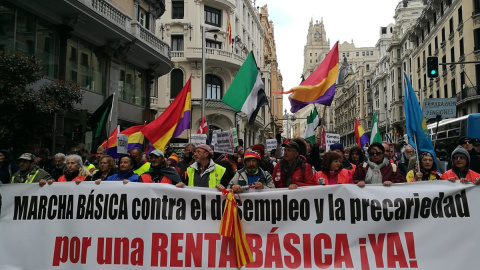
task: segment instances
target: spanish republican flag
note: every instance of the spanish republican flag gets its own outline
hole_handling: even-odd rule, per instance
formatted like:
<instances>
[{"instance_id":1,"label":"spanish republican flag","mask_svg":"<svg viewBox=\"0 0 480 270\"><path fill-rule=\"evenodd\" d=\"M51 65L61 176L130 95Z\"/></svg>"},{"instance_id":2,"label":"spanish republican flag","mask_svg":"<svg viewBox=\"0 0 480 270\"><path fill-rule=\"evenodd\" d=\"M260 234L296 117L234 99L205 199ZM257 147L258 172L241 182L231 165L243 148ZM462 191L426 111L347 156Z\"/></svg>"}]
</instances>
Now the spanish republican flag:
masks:
<instances>
[{"instance_id":1,"label":"spanish republican flag","mask_svg":"<svg viewBox=\"0 0 480 270\"><path fill-rule=\"evenodd\" d=\"M363 147L364 145L370 141L367 134L365 132L363 128L360 124L357 118L355 120L355 129L354 131L357 144L359 147Z\"/></svg>"},{"instance_id":2,"label":"spanish republican flag","mask_svg":"<svg viewBox=\"0 0 480 270\"><path fill-rule=\"evenodd\" d=\"M144 127L141 131L145 136L153 145L157 149L165 151L166 145L168 144L172 137L177 137L186 129L190 129L191 103L191 76L181 91L173 101L159 117Z\"/></svg>"},{"instance_id":3,"label":"spanish republican flag","mask_svg":"<svg viewBox=\"0 0 480 270\"><path fill-rule=\"evenodd\" d=\"M232 30L231 25L230 14L228 14L227 30L228 34L228 41L230 45L232 42Z\"/></svg>"},{"instance_id":4,"label":"spanish republican flag","mask_svg":"<svg viewBox=\"0 0 480 270\"><path fill-rule=\"evenodd\" d=\"M338 53L338 41L326 56L322 62L310 76L298 86L293 88L289 91L285 92L272 92L279 94L290 94L289 98L291 105L291 111L293 114L307 105L317 103L330 106L333 100L335 93L335 87L338 74L338 62L339 58Z\"/></svg>"},{"instance_id":5,"label":"spanish republican flag","mask_svg":"<svg viewBox=\"0 0 480 270\"><path fill-rule=\"evenodd\" d=\"M108 142L108 150L107 147L107 141L104 141L102 145L107 150L107 154L111 156L111 157L115 159L120 157L117 151L117 134L122 134L127 135L128 139L128 143L127 150L129 151L134 148L138 148L142 149L143 147L144 136L140 131L146 126L142 125L134 126L128 128L121 132L119 132L119 126L109 135Z\"/></svg>"}]
</instances>

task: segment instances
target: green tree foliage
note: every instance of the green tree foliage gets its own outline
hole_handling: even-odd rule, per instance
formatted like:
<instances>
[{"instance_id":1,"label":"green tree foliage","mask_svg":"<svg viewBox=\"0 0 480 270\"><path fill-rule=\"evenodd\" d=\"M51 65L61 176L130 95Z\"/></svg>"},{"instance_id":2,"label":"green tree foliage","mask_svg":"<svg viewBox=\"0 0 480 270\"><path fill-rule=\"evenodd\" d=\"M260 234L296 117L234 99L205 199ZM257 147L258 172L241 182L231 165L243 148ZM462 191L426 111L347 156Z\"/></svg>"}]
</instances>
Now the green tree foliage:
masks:
<instances>
[{"instance_id":1,"label":"green tree foliage","mask_svg":"<svg viewBox=\"0 0 480 270\"><path fill-rule=\"evenodd\" d=\"M33 84L39 84L39 80L43 78L41 60L32 55L25 55L17 52L11 53L0 52L0 147L12 147L25 149L34 144L39 144L43 139L52 137L54 133L53 126L53 114L56 112L72 110L75 103L80 103L83 98L83 94L78 85L69 82L42 80L46 82L41 86L33 90Z\"/></svg>"}]
</instances>

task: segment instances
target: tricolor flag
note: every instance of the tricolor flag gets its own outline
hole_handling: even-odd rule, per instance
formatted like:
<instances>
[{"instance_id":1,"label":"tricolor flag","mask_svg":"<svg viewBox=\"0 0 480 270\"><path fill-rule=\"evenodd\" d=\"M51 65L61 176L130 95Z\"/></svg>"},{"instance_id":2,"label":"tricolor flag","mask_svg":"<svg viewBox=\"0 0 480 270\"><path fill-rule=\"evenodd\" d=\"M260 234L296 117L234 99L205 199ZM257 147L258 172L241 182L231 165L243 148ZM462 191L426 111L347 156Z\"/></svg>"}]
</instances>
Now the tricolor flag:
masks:
<instances>
[{"instance_id":1,"label":"tricolor flag","mask_svg":"<svg viewBox=\"0 0 480 270\"><path fill-rule=\"evenodd\" d=\"M263 81L261 79L261 75L257 66L252 52L250 52L242 66L235 77L232 83L223 97L222 102L223 102L231 107L247 114L248 122L251 126L254 122L259 110L263 106L268 105L268 100L265 94Z\"/></svg>"},{"instance_id":2,"label":"tricolor flag","mask_svg":"<svg viewBox=\"0 0 480 270\"><path fill-rule=\"evenodd\" d=\"M335 87L338 74L338 42L337 42L314 72L304 81L298 86L293 88L289 91L285 92L272 92L279 94L290 94L289 98L291 105L291 111L293 114L307 105L316 103L323 104L327 106L330 106L333 100L335 93Z\"/></svg>"},{"instance_id":3,"label":"tricolor flag","mask_svg":"<svg viewBox=\"0 0 480 270\"><path fill-rule=\"evenodd\" d=\"M374 142L382 143L381 135L380 134L377 120L377 116L376 112L374 112L373 119L371 134L370 140L370 144Z\"/></svg>"},{"instance_id":4,"label":"tricolor flag","mask_svg":"<svg viewBox=\"0 0 480 270\"><path fill-rule=\"evenodd\" d=\"M91 152L95 152L98 147L102 142L108 138L107 124L109 120L109 115L110 115L114 100L114 96L113 94L106 98L100 107L91 115L88 121L92 131L93 132L92 137L92 147Z\"/></svg>"},{"instance_id":5,"label":"tricolor flag","mask_svg":"<svg viewBox=\"0 0 480 270\"><path fill-rule=\"evenodd\" d=\"M179 136L184 130L190 128L191 98L191 76L181 91L161 115L153 121L145 126L141 131L145 136L153 145L157 149L164 151L171 138Z\"/></svg>"},{"instance_id":6,"label":"tricolor flag","mask_svg":"<svg viewBox=\"0 0 480 270\"><path fill-rule=\"evenodd\" d=\"M206 116L203 116L201 123L197 131L197 134L207 134L209 133L208 126L206 119Z\"/></svg>"},{"instance_id":7,"label":"tricolor flag","mask_svg":"<svg viewBox=\"0 0 480 270\"><path fill-rule=\"evenodd\" d=\"M364 145L369 142L369 140L368 136L365 132L363 128L360 124L357 118L355 118L355 130L354 130L356 141L358 146L363 148Z\"/></svg>"},{"instance_id":8,"label":"tricolor flag","mask_svg":"<svg viewBox=\"0 0 480 270\"><path fill-rule=\"evenodd\" d=\"M228 41L230 45L232 42L232 30L231 25L230 14L228 14L227 28L228 36Z\"/></svg>"},{"instance_id":9,"label":"tricolor flag","mask_svg":"<svg viewBox=\"0 0 480 270\"><path fill-rule=\"evenodd\" d=\"M127 148L128 152L134 148L138 148L142 149L143 147L144 135L140 132L146 126L142 125L133 126L124 130L125 131L119 132L119 126L109 135L108 142L108 150L107 147L107 141L104 141L102 145L107 150L107 154L111 156L115 159L120 157L117 151L117 135L118 133L122 134L127 135L128 139L128 143Z\"/></svg>"},{"instance_id":10,"label":"tricolor flag","mask_svg":"<svg viewBox=\"0 0 480 270\"><path fill-rule=\"evenodd\" d=\"M315 130L318 126L320 122L316 108L313 108L312 112L310 114L307 118L307 125L304 133L304 137L307 141L308 140L313 144L315 144Z\"/></svg>"},{"instance_id":11,"label":"tricolor flag","mask_svg":"<svg viewBox=\"0 0 480 270\"><path fill-rule=\"evenodd\" d=\"M436 156L427 125L415 93L411 84L406 74L404 73L405 82L404 87L404 95L406 126L406 131L408 136L409 144L413 146L416 149L417 153L428 152L431 154L438 170L438 166Z\"/></svg>"}]
</instances>

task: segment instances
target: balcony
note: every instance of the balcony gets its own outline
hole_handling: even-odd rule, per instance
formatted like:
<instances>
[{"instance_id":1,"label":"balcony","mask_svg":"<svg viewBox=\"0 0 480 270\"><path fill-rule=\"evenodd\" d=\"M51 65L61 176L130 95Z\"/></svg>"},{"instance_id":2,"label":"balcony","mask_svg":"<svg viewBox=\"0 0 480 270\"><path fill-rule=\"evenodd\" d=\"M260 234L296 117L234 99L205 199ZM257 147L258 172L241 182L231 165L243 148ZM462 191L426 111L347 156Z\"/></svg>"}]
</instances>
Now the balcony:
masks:
<instances>
[{"instance_id":1,"label":"balcony","mask_svg":"<svg viewBox=\"0 0 480 270\"><path fill-rule=\"evenodd\" d=\"M245 60L246 56L235 54L231 52L223 50L212 48L205 48L205 55L206 59L212 60L213 62L217 61L217 64L226 65L230 63L234 65L231 67L238 67L242 65ZM202 47L187 47L185 51L183 56L177 56L180 54L172 55L172 58L177 57L184 57L191 61L200 60L202 59Z\"/></svg>"},{"instance_id":2,"label":"balcony","mask_svg":"<svg viewBox=\"0 0 480 270\"><path fill-rule=\"evenodd\" d=\"M457 100L457 106L469 101L480 99L480 91L474 87L470 87L465 89L456 94Z\"/></svg>"}]
</instances>

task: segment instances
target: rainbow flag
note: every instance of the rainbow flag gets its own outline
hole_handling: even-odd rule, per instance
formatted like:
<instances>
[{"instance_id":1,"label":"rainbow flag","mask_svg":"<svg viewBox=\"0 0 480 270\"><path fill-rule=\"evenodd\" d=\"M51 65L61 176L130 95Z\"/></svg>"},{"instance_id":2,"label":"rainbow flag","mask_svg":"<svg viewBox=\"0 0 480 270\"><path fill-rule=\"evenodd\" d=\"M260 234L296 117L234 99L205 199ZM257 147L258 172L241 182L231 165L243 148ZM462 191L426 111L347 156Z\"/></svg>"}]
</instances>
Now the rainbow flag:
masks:
<instances>
[{"instance_id":1,"label":"rainbow flag","mask_svg":"<svg viewBox=\"0 0 480 270\"><path fill-rule=\"evenodd\" d=\"M322 62L312 74L298 86L286 92L272 92L278 94L290 94L289 98L291 105L291 111L293 114L307 105L317 103L330 106L333 100L335 93L335 87L338 74L338 41L330 51Z\"/></svg>"},{"instance_id":2,"label":"rainbow flag","mask_svg":"<svg viewBox=\"0 0 480 270\"><path fill-rule=\"evenodd\" d=\"M363 128L360 124L357 118L355 118L355 127L354 131L356 140L359 147L363 147L364 145L370 141L367 134L365 132Z\"/></svg>"},{"instance_id":3,"label":"rainbow flag","mask_svg":"<svg viewBox=\"0 0 480 270\"><path fill-rule=\"evenodd\" d=\"M127 150L129 151L134 148L138 148L142 149L143 147L144 135L140 132L144 125L139 125L137 126L133 126L124 130L120 134L128 135L128 143ZM107 154L111 156L115 159L120 157L120 154L117 153L117 135L119 132L119 126L109 135L108 141L108 145ZM100 145L107 149L107 140Z\"/></svg>"},{"instance_id":4,"label":"rainbow flag","mask_svg":"<svg viewBox=\"0 0 480 270\"><path fill-rule=\"evenodd\" d=\"M190 129L191 101L191 76L181 91L173 101L160 116L150 123L145 126L141 131L145 136L153 145L157 149L164 151L171 138L179 136L185 129Z\"/></svg>"}]
</instances>

